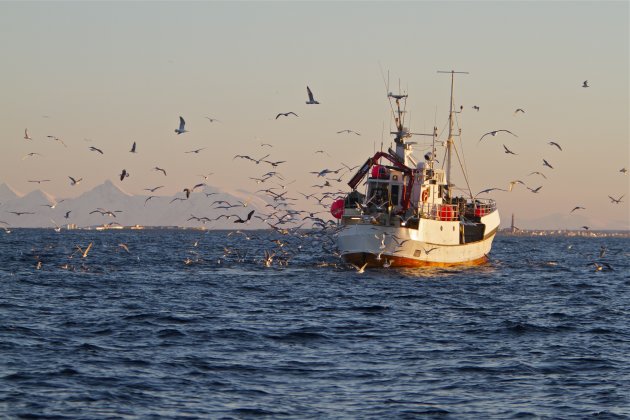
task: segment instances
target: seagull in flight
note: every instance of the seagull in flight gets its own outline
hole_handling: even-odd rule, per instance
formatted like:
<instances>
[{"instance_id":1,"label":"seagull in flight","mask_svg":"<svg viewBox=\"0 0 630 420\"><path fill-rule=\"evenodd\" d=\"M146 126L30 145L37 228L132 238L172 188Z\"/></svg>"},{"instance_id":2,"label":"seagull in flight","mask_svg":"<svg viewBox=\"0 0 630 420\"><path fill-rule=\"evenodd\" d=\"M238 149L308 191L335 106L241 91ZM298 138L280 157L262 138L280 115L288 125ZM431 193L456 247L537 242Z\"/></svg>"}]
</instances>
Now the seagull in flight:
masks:
<instances>
[{"instance_id":1,"label":"seagull in flight","mask_svg":"<svg viewBox=\"0 0 630 420\"><path fill-rule=\"evenodd\" d=\"M497 133L501 132L505 132L510 134L516 137L518 137L517 135L508 130L500 129L501 130L496 130L486 133L480 138L478 144L485 136L489 135L496 136Z\"/></svg>"},{"instance_id":2,"label":"seagull in flight","mask_svg":"<svg viewBox=\"0 0 630 420\"><path fill-rule=\"evenodd\" d=\"M152 192L152 193L159 189L165 187L162 185L160 186L159 186L152 188L145 188L144 190Z\"/></svg>"},{"instance_id":3,"label":"seagull in flight","mask_svg":"<svg viewBox=\"0 0 630 420\"><path fill-rule=\"evenodd\" d=\"M286 117L290 115L295 115L293 116L299 117L296 113L292 112L288 112L284 113L278 113L276 117L275 116L276 121L280 116L284 116Z\"/></svg>"},{"instance_id":4,"label":"seagull in flight","mask_svg":"<svg viewBox=\"0 0 630 420\"><path fill-rule=\"evenodd\" d=\"M120 175L120 181L122 181L125 179L123 178L129 177L129 173L125 170L127 169L123 169Z\"/></svg>"},{"instance_id":5,"label":"seagull in flight","mask_svg":"<svg viewBox=\"0 0 630 420\"><path fill-rule=\"evenodd\" d=\"M354 133L355 135L360 136L361 134L353 130L347 129L339 131L338 130L337 134L346 133L351 134L349 133Z\"/></svg>"},{"instance_id":6,"label":"seagull in flight","mask_svg":"<svg viewBox=\"0 0 630 420\"><path fill-rule=\"evenodd\" d=\"M205 183L201 183L197 184L191 188L186 188L182 191L186 193L186 198L188 199L191 193L194 192L195 189L198 188L202 187L206 185Z\"/></svg>"},{"instance_id":7,"label":"seagull in flight","mask_svg":"<svg viewBox=\"0 0 630 420\"><path fill-rule=\"evenodd\" d=\"M588 81L586 79L583 83L582 87L585 88L591 87L588 85Z\"/></svg>"},{"instance_id":8,"label":"seagull in flight","mask_svg":"<svg viewBox=\"0 0 630 420\"><path fill-rule=\"evenodd\" d=\"M130 151L130 153L136 153L136 143L134 140L132 147Z\"/></svg>"},{"instance_id":9,"label":"seagull in flight","mask_svg":"<svg viewBox=\"0 0 630 420\"><path fill-rule=\"evenodd\" d=\"M529 187L526 188L528 189L534 193L538 193L542 187L543 186L540 186L538 187L534 189L533 189Z\"/></svg>"},{"instance_id":10,"label":"seagull in flight","mask_svg":"<svg viewBox=\"0 0 630 420\"><path fill-rule=\"evenodd\" d=\"M520 112L524 114L526 112L521 108L517 108L514 113L515 116Z\"/></svg>"},{"instance_id":11,"label":"seagull in flight","mask_svg":"<svg viewBox=\"0 0 630 420\"><path fill-rule=\"evenodd\" d=\"M508 154L517 155L517 154L508 149L503 143L504 150L505 148L505 153Z\"/></svg>"},{"instance_id":12,"label":"seagull in flight","mask_svg":"<svg viewBox=\"0 0 630 420\"><path fill-rule=\"evenodd\" d=\"M103 151L100 149L93 146L90 146L89 149L91 151L95 151L101 154L103 154Z\"/></svg>"},{"instance_id":13,"label":"seagull in flight","mask_svg":"<svg viewBox=\"0 0 630 420\"><path fill-rule=\"evenodd\" d=\"M367 268L368 263L366 262L363 266L359 267L360 266L351 263L350 265L356 269L358 274L366 272L365 271L366 266Z\"/></svg>"},{"instance_id":14,"label":"seagull in flight","mask_svg":"<svg viewBox=\"0 0 630 420\"><path fill-rule=\"evenodd\" d=\"M178 135L184 133L189 131L185 129L185 121L180 115L179 118L180 122L178 128L174 130Z\"/></svg>"},{"instance_id":15,"label":"seagull in flight","mask_svg":"<svg viewBox=\"0 0 630 420\"><path fill-rule=\"evenodd\" d=\"M28 130L29 129L25 128L25 132L24 137L25 140L32 140L32 139L29 135Z\"/></svg>"},{"instance_id":16,"label":"seagull in flight","mask_svg":"<svg viewBox=\"0 0 630 420\"><path fill-rule=\"evenodd\" d=\"M526 185L523 181L519 180L513 180L515 181L510 181L508 187L508 191L511 192L515 184L520 184L526 186Z\"/></svg>"},{"instance_id":17,"label":"seagull in flight","mask_svg":"<svg viewBox=\"0 0 630 420\"><path fill-rule=\"evenodd\" d=\"M71 186L74 186L78 184L82 181L82 178L76 179L70 176L67 177L71 180Z\"/></svg>"},{"instance_id":18,"label":"seagull in flight","mask_svg":"<svg viewBox=\"0 0 630 420\"><path fill-rule=\"evenodd\" d=\"M480 107L476 105L475 104L472 108L476 110L477 111L481 110L480 109Z\"/></svg>"},{"instance_id":19,"label":"seagull in flight","mask_svg":"<svg viewBox=\"0 0 630 420\"><path fill-rule=\"evenodd\" d=\"M315 100L312 92L308 86L307 87L308 101L306 101L306 104L319 104L319 102Z\"/></svg>"},{"instance_id":20,"label":"seagull in flight","mask_svg":"<svg viewBox=\"0 0 630 420\"><path fill-rule=\"evenodd\" d=\"M546 166L552 169L553 169L553 165L552 167L544 158L543 160L543 166Z\"/></svg>"},{"instance_id":21,"label":"seagull in flight","mask_svg":"<svg viewBox=\"0 0 630 420\"><path fill-rule=\"evenodd\" d=\"M205 118L209 120L210 123L217 122L222 122L219 120L214 118L208 117L210 116L205 116Z\"/></svg>"},{"instance_id":22,"label":"seagull in flight","mask_svg":"<svg viewBox=\"0 0 630 420\"><path fill-rule=\"evenodd\" d=\"M22 157L22 160L24 160L29 157L39 156L43 156L42 155L36 152L32 152L27 154Z\"/></svg>"},{"instance_id":23,"label":"seagull in flight","mask_svg":"<svg viewBox=\"0 0 630 420\"><path fill-rule=\"evenodd\" d=\"M161 171L166 177L167 174L165 170L156 166L156 167L153 168L153 170L157 171Z\"/></svg>"},{"instance_id":24,"label":"seagull in flight","mask_svg":"<svg viewBox=\"0 0 630 420\"><path fill-rule=\"evenodd\" d=\"M609 196L607 197L611 199L611 203L618 204L622 203L622 199L625 195L625 194L616 199L611 196Z\"/></svg>"},{"instance_id":25,"label":"seagull in flight","mask_svg":"<svg viewBox=\"0 0 630 420\"><path fill-rule=\"evenodd\" d=\"M528 175L534 175L534 174L542 176L545 179L547 179L545 175L542 173L538 171L533 171L535 172L532 172Z\"/></svg>"},{"instance_id":26,"label":"seagull in flight","mask_svg":"<svg viewBox=\"0 0 630 420\"><path fill-rule=\"evenodd\" d=\"M475 196L476 197L482 194L487 193L488 193L495 190L502 191L506 192L507 190L499 188L489 188L484 190L483 190L477 193Z\"/></svg>"},{"instance_id":27,"label":"seagull in flight","mask_svg":"<svg viewBox=\"0 0 630 420\"><path fill-rule=\"evenodd\" d=\"M48 182L51 180L47 179L44 179L40 180L28 180L28 182L41 184L43 182Z\"/></svg>"},{"instance_id":28,"label":"seagull in flight","mask_svg":"<svg viewBox=\"0 0 630 420\"><path fill-rule=\"evenodd\" d=\"M193 153L197 154L201 151L205 149L206 148L199 148L201 149L197 149L185 152L186 153Z\"/></svg>"},{"instance_id":29,"label":"seagull in flight","mask_svg":"<svg viewBox=\"0 0 630 420\"><path fill-rule=\"evenodd\" d=\"M249 221L252 217L255 211L256 210L251 210L248 214L246 218L247 219L243 219L239 217L241 216L235 215L232 216L237 217L237 220L234 220L233 224L234 223L245 223Z\"/></svg>"},{"instance_id":30,"label":"seagull in flight","mask_svg":"<svg viewBox=\"0 0 630 420\"><path fill-rule=\"evenodd\" d=\"M580 206L577 206L573 208L570 212L571 213L577 210L584 209L585 211L585 208Z\"/></svg>"},{"instance_id":31,"label":"seagull in flight","mask_svg":"<svg viewBox=\"0 0 630 420\"><path fill-rule=\"evenodd\" d=\"M621 172L623 174L627 174L628 171L625 167L619 170L619 172Z\"/></svg>"},{"instance_id":32,"label":"seagull in flight","mask_svg":"<svg viewBox=\"0 0 630 420\"><path fill-rule=\"evenodd\" d=\"M561 152L562 150L561 146L557 143L553 141L549 141L551 142L547 142L549 143L547 144L557 147Z\"/></svg>"}]
</instances>

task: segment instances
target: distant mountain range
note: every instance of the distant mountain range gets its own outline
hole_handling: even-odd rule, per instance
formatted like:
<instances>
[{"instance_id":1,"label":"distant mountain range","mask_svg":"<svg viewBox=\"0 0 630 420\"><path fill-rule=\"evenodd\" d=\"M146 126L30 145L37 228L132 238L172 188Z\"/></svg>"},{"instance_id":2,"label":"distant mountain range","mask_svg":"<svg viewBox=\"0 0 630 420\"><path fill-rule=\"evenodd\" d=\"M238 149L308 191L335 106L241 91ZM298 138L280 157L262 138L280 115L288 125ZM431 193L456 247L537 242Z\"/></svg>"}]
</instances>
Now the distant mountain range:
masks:
<instances>
[{"instance_id":1,"label":"distant mountain range","mask_svg":"<svg viewBox=\"0 0 630 420\"><path fill-rule=\"evenodd\" d=\"M272 209L266 206L274 201L270 198L257 196L245 191L228 191L208 185L191 193L187 200L183 192L170 196L156 196L147 201L148 195L130 195L108 180L92 189L75 198L59 200L44 191L36 190L22 196L6 184L0 184L0 220L12 227L54 227L55 223L61 226L73 224L79 227L97 226L115 223L124 226L168 226L197 227L204 226L215 229L251 229L270 228L266 223L254 217L247 223L234 223L237 217L226 218L206 223L196 220L188 220L193 217L213 219L223 214L234 215L244 219L251 210L255 211L254 215L271 213ZM226 209L215 209L225 203L212 203L220 200L239 206ZM109 215L94 211L98 209L111 212ZM10 212L26 213L17 215Z\"/></svg>"}]
</instances>

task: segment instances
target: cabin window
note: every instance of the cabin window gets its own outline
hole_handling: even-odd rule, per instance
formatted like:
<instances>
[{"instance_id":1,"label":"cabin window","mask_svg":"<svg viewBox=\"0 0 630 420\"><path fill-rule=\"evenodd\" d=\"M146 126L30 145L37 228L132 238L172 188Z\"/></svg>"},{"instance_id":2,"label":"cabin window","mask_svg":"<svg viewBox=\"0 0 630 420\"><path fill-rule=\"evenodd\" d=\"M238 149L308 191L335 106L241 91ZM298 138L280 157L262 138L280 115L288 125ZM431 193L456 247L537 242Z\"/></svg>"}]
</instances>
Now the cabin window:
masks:
<instances>
[{"instance_id":1,"label":"cabin window","mask_svg":"<svg viewBox=\"0 0 630 420\"><path fill-rule=\"evenodd\" d=\"M422 252L421 250L415 250L414 253L414 257L420 257Z\"/></svg>"},{"instance_id":2,"label":"cabin window","mask_svg":"<svg viewBox=\"0 0 630 420\"><path fill-rule=\"evenodd\" d=\"M392 185L391 190L391 201L393 204L394 205L398 205L399 203L399 194L400 186L398 185Z\"/></svg>"}]
</instances>

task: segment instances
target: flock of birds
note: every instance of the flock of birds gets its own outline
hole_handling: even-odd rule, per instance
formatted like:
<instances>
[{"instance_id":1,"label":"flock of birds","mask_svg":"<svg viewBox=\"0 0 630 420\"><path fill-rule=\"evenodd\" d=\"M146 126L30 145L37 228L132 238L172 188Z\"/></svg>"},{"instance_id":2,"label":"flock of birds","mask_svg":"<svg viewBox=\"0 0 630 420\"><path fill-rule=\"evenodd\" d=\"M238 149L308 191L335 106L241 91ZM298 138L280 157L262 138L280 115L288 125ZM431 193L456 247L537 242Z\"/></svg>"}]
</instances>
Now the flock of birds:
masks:
<instances>
[{"instance_id":1,"label":"flock of birds","mask_svg":"<svg viewBox=\"0 0 630 420\"><path fill-rule=\"evenodd\" d=\"M357 168L343 163L337 168L326 168L309 172L319 181L310 187L319 189L309 194L299 191L300 195L314 206L318 211L297 210L294 205L297 198L288 196L287 186L296 181L287 181L277 169L287 161L270 159L271 152L259 157L240 154L235 155L232 160L240 159L265 168L260 174L248 178L258 184L268 185L271 181L275 185L260 189L255 193L264 197L269 210L265 213L252 210L245 214L236 214L236 209L246 209L249 201L228 202L224 200L215 200L208 205L213 209L226 211L217 217L191 215L187 220L204 225L224 218L236 224L247 224L253 219L257 219L269 226L279 237L273 240L274 248L263 247L264 256L255 259L267 267L273 264L284 265L302 251L305 240L311 239L331 255L336 255L334 237L339 228L334 221L317 215L328 212L330 205L335 199L345 196L346 192L335 186L343 181L343 177ZM533 193L538 193L543 185L533 188L518 179L509 182L508 189L489 188L479 192L476 196L494 191L512 191L515 185L523 185ZM181 190L183 196L174 198L170 203L188 200L195 191L207 185L204 181ZM483 134L478 143L486 138L504 134L519 137L507 129L498 129ZM98 208L89 213L99 214L104 217L115 218L120 211ZM223 256L224 260L230 257L242 258L242 251L225 247ZM185 119L180 115L178 127L173 130L178 136L188 133ZM87 257L92 246L91 242L87 247L77 247L71 258L78 252L82 259ZM319 105L311 89L307 86L307 105ZM131 175L124 167L117 176L121 183ZM76 187L84 178L67 175L71 185ZM297 113L290 111L278 113L275 118L286 117L299 117ZM202 258L187 257L183 262L187 265L202 262ZM360 136L360 132L350 129L343 129L336 133ZM104 156L104 149L91 145L87 150ZM254 235L238 230L229 234L243 235L248 241ZM17 216L36 214L31 211L8 211ZM612 204L620 204L625 195L617 197L609 196ZM562 147L558 142L550 140L548 144L562 153ZM68 147L58 136L48 135L49 139ZM542 166L551 170L555 167L543 157ZM23 159L41 156L38 152L29 152ZM165 186L160 185L144 189L152 193ZM23 140L32 141L29 131L25 128ZM130 253L128 244L120 243L118 248ZM548 179L542 171L533 171L529 175L536 175ZM578 205L571 208L570 213L587 209ZM49 179L27 180L39 184L52 181ZM9 223L0 220L6 232L10 234ZM167 176L165 169L156 166L152 169ZM505 154L518 155L504 144ZM198 148L184 153L197 154L206 148ZM134 141L129 152L137 154L137 145ZM67 209L64 218L69 220L73 210ZM205 116L210 123L221 122L213 117ZM43 204L53 209L64 200L51 204ZM145 200L144 205L158 196L149 195ZM513 114L525 114L525 110L519 107ZM273 148L272 144L260 143L261 148ZM57 233L62 229L51 219ZM363 272L365 267L353 266L359 272ZM331 156L322 149L314 152ZM209 198L216 193L202 192ZM201 175L206 181L212 173ZM37 268L42 268L42 261L38 259ZM619 172L626 174L627 170L623 167ZM479 112L480 107L476 105L472 108ZM589 87L586 80L582 87ZM63 268L72 269L67 263ZM286 238L298 238L297 242Z\"/></svg>"},{"instance_id":2,"label":"flock of birds","mask_svg":"<svg viewBox=\"0 0 630 420\"><path fill-rule=\"evenodd\" d=\"M500 188L496 187L484 189L475 195L476 196L494 191L511 192L515 185L521 185L533 193L539 193L544 186L530 187L523 180L517 179L509 181L507 189ZM486 133L481 136L478 142L479 145L482 140L488 136L494 137L503 133L508 134L514 137L518 137L515 133L506 129L498 129ZM608 195L611 204L622 204L625 193L616 198L612 195ZM558 141L550 140L546 144L555 148L560 152L564 151ZM556 169L546 158L542 158L542 167L551 170ZM529 177L535 175L547 180L547 176L542 171L533 171L528 174ZM505 154L512 155L519 155L504 144L502 144ZM584 206L576 205L568 212L570 214L578 210L586 210ZM525 110L521 108L517 108L514 112L515 117L518 113L525 114ZM624 167L619 170L621 174L626 175L628 170ZM582 85L583 88L589 88L588 80L585 80ZM479 112L480 107L475 104L472 108ZM580 227L585 230L590 230L589 225Z\"/></svg>"}]
</instances>

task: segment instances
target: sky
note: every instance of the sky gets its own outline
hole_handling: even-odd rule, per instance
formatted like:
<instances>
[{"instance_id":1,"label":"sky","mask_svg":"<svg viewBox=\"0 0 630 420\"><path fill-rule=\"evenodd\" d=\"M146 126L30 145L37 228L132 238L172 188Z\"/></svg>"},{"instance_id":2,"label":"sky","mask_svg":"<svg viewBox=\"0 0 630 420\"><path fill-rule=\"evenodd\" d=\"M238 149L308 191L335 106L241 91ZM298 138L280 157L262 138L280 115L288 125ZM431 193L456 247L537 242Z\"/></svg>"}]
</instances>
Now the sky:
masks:
<instances>
[{"instance_id":1,"label":"sky","mask_svg":"<svg viewBox=\"0 0 630 420\"><path fill-rule=\"evenodd\" d=\"M334 2L59 2L0 2L0 55L4 58L0 81L0 123L1 127L0 180L23 194L39 188L58 198L75 197L110 179L130 194L146 194L145 188L164 185L161 194L171 194L201 182L230 190L255 191L263 186L251 180L274 168L233 157L238 154L287 161L278 167L293 194L315 192L322 180L308 172L362 164L377 149L389 147L391 122L386 92L401 90L409 94L407 124L413 132L430 133L436 125L444 141L448 114L450 78L437 70L468 71L455 79L455 105L464 107L457 120L472 192L494 187L507 188L509 181L520 179L532 188L543 187L536 195L518 184L512 192L493 192L505 226L513 212L522 227L532 227L552 216L560 229L577 229L585 223L597 229L630 229L629 177L618 170L630 167L630 3L598 1ZM427 137L419 137L415 156L421 158L428 149ZM519 136L500 134L477 141L484 133L506 128ZM306 85L312 89L320 105L306 105ZM188 133L175 135L180 114L185 118ZM463 188L464 178L454 170L453 183ZM274 119L278 113L290 111L300 116ZM608 197L625 195L622 203L614 205ZM117 178L124 167L131 175L122 182ZM68 176L84 179L79 185L71 186ZM156 166L167 169L167 178L151 169ZM355 130L362 135L336 133L345 129ZM548 144L549 140L561 144L562 151ZM60 137L68 147L45 136ZM518 155L504 154L504 144ZM90 145L103 150L103 155L89 150ZM135 140L138 154L128 153ZM40 185L27 180L51 179ZM545 158L555 169L542 167ZM587 208L570 214L575 205ZM543 171L548 179L529 173ZM25 127L33 140L24 140ZM205 147L199 154L185 152ZM347 191L346 182L334 184ZM212 173L206 182L199 176ZM41 154L24 158L31 151Z\"/></svg>"}]
</instances>

